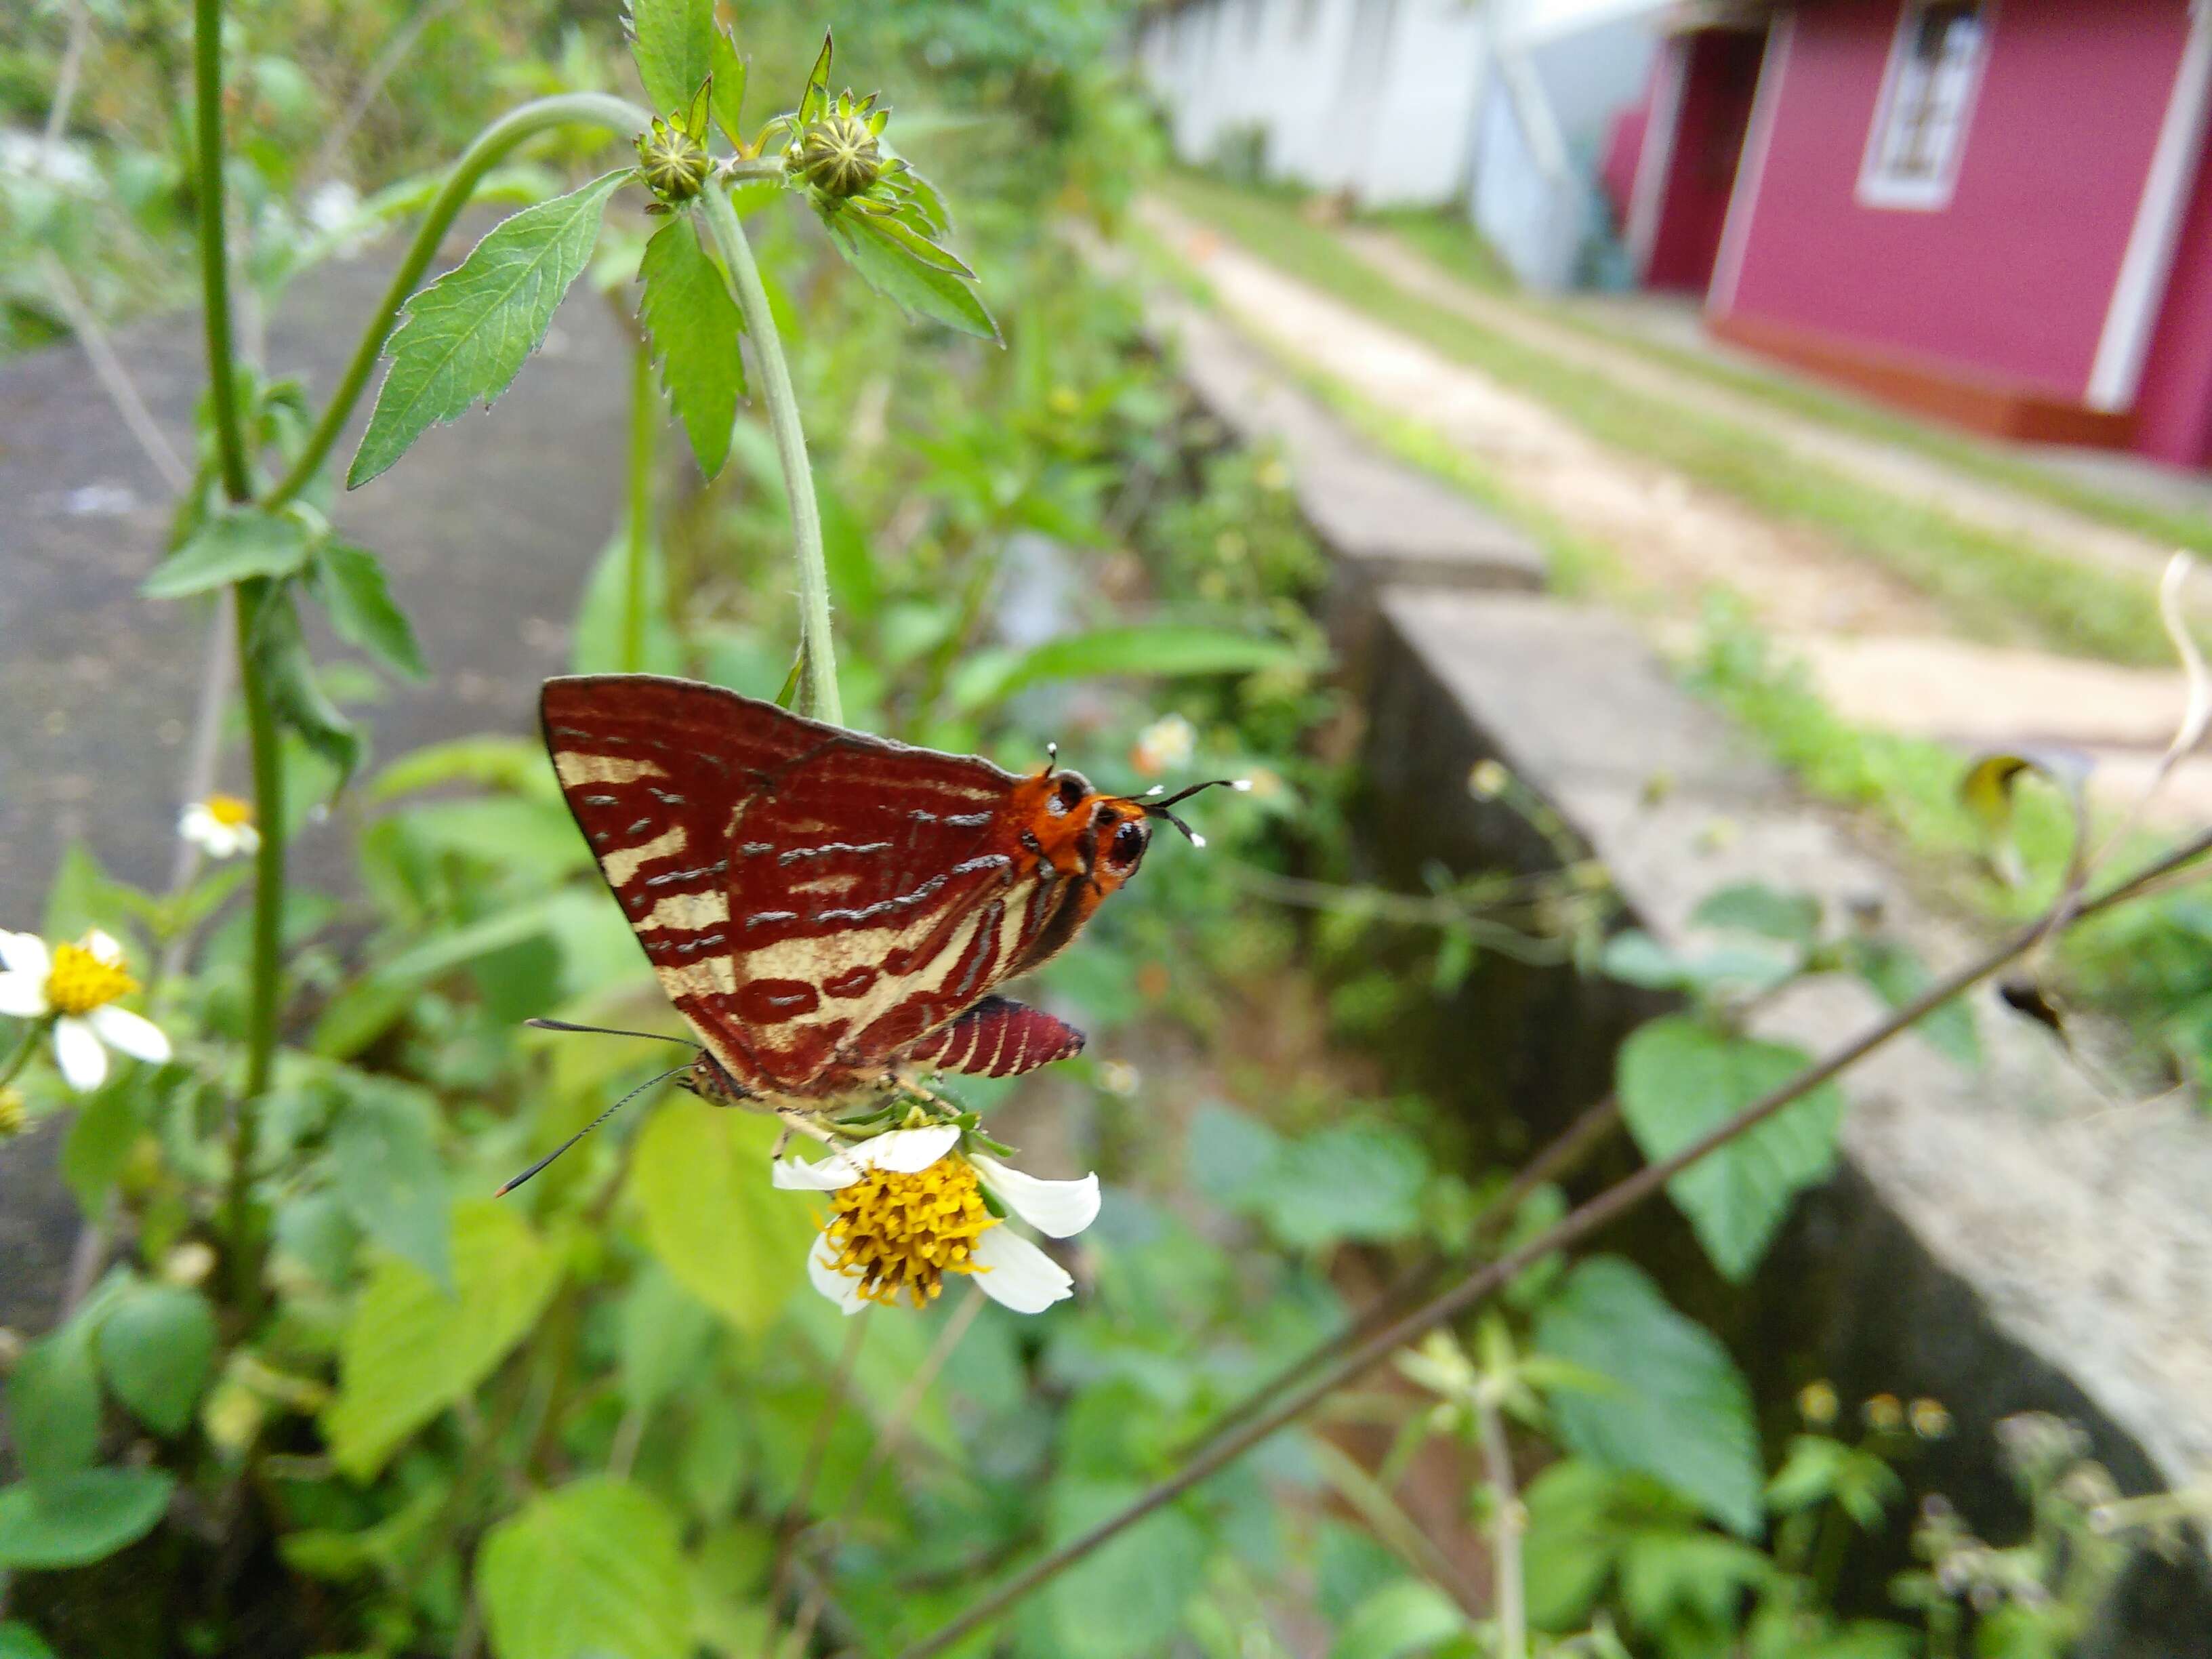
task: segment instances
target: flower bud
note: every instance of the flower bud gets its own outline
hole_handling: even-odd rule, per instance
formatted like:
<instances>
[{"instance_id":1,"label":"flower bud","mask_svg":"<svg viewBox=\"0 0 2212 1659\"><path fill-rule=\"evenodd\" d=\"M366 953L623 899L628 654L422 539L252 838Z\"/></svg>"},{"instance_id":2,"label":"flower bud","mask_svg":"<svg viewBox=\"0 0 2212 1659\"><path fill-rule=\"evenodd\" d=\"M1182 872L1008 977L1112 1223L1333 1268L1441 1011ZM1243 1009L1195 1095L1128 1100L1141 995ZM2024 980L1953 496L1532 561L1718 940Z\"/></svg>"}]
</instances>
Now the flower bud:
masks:
<instances>
[{"instance_id":1,"label":"flower bud","mask_svg":"<svg viewBox=\"0 0 2212 1659\"><path fill-rule=\"evenodd\" d=\"M711 161L704 143L679 125L656 117L649 131L637 135L636 144L641 172L648 185L662 201L672 204L687 201L697 194L710 171Z\"/></svg>"},{"instance_id":2,"label":"flower bud","mask_svg":"<svg viewBox=\"0 0 2212 1659\"><path fill-rule=\"evenodd\" d=\"M868 120L839 109L809 125L792 152L792 166L811 184L828 196L842 200L866 191L881 174L883 158L880 146Z\"/></svg>"},{"instance_id":3,"label":"flower bud","mask_svg":"<svg viewBox=\"0 0 2212 1659\"><path fill-rule=\"evenodd\" d=\"M26 1126L27 1117L24 1098L20 1090L11 1085L0 1085L0 1139L9 1139L21 1133Z\"/></svg>"}]
</instances>

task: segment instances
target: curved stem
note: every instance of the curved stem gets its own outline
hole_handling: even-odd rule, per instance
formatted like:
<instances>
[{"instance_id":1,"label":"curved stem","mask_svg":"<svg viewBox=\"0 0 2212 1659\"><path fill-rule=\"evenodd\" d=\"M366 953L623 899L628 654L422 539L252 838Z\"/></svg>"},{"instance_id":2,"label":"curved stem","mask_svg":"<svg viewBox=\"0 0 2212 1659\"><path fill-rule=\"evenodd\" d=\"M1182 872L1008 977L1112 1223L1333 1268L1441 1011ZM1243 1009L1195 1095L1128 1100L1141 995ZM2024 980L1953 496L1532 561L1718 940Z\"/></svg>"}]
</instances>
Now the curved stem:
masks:
<instances>
[{"instance_id":1,"label":"curved stem","mask_svg":"<svg viewBox=\"0 0 2212 1659\"><path fill-rule=\"evenodd\" d=\"M221 32L222 0L195 0L193 50L197 187L204 316L215 438L224 491L234 502L247 500L252 492L237 405L227 253L225 196L222 157Z\"/></svg>"},{"instance_id":2,"label":"curved stem","mask_svg":"<svg viewBox=\"0 0 2212 1659\"><path fill-rule=\"evenodd\" d=\"M299 495L319 470L364 390L404 301L410 295L453 222L470 198L483 175L525 140L544 131L567 125L595 125L624 136L648 127L651 116L627 100L600 94L575 93L535 100L507 113L484 130L462 155L428 210L405 255L366 327L337 387L296 461L261 503L272 509ZM197 0L204 7L216 0Z\"/></svg>"},{"instance_id":3,"label":"curved stem","mask_svg":"<svg viewBox=\"0 0 2212 1659\"><path fill-rule=\"evenodd\" d=\"M1128 1528L1193 1489L1402 1346L1483 1303L1541 1259L1579 1241L1658 1192L1686 1169L1765 1121L2033 949L2047 932L2047 916L1934 983L1909 1003L1675 1153L1647 1165L1585 1202L1553 1226L1490 1264L1476 1268L1424 1304L1361 1341L1266 1413L1204 1444L1177 1470L1087 1531L1045 1553L946 1625L900 1651L897 1659L933 1659L999 1618L1011 1607ZM2212 854L2212 832L2207 830L2092 900L2074 903L2065 920L2069 926L2136 897L2168 875Z\"/></svg>"},{"instance_id":4,"label":"curved stem","mask_svg":"<svg viewBox=\"0 0 2212 1659\"><path fill-rule=\"evenodd\" d=\"M843 720L831 632L830 595L819 513L797 400L764 288L742 227L720 182L710 182L697 198L704 224L721 252L746 331L754 343L766 403L789 498L800 605L799 627L803 661L801 711L836 726Z\"/></svg>"},{"instance_id":5,"label":"curved stem","mask_svg":"<svg viewBox=\"0 0 2212 1659\"><path fill-rule=\"evenodd\" d=\"M27 1025L3 1067L0 1067L0 1087L4 1087L21 1073L35 1049L39 1036L51 1025L51 1020L42 1020Z\"/></svg>"},{"instance_id":6,"label":"curved stem","mask_svg":"<svg viewBox=\"0 0 2212 1659\"><path fill-rule=\"evenodd\" d=\"M625 602L621 663L624 672L637 673L645 670L652 472L658 403L652 372L652 350L641 336L635 345L629 461Z\"/></svg>"},{"instance_id":7,"label":"curved stem","mask_svg":"<svg viewBox=\"0 0 2212 1659\"><path fill-rule=\"evenodd\" d=\"M265 580L234 586L238 665L247 727L259 845L256 854L246 1080L233 1122L225 1229L234 1298L249 1328L258 1310L261 1276L260 1251L251 1212L251 1174L257 1151L260 1101L272 1073L282 997L286 835L283 760L275 708L253 646L259 607L269 597Z\"/></svg>"}]
</instances>

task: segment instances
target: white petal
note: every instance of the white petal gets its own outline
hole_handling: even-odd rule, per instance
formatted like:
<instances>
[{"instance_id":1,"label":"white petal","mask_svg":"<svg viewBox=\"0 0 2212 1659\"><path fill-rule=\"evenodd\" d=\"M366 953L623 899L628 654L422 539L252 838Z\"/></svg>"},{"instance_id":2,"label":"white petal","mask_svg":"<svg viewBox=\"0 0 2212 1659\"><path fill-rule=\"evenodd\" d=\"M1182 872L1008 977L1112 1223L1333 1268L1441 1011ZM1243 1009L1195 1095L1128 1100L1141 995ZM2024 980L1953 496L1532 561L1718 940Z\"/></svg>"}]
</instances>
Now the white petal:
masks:
<instances>
[{"instance_id":1,"label":"white petal","mask_svg":"<svg viewBox=\"0 0 2212 1659\"><path fill-rule=\"evenodd\" d=\"M977 1240L972 1258L979 1269L973 1281L995 1301L1016 1312L1032 1315L1073 1294L1071 1276L1037 1246L1003 1224L985 1231Z\"/></svg>"},{"instance_id":2,"label":"white petal","mask_svg":"<svg viewBox=\"0 0 2212 1659\"><path fill-rule=\"evenodd\" d=\"M123 963L125 953L119 942L103 930L94 928L88 931L84 939L84 946L95 958L105 965L116 966Z\"/></svg>"},{"instance_id":3,"label":"white petal","mask_svg":"<svg viewBox=\"0 0 2212 1659\"><path fill-rule=\"evenodd\" d=\"M856 1146L846 1155L862 1168L878 1168L896 1173L916 1173L938 1162L959 1140L961 1131L957 1125L940 1124L912 1129L892 1131Z\"/></svg>"},{"instance_id":4,"label":"white petal","mask_svg":"<svg viewBox=\"0 0 2212 1659\"><path fill-rule=\"evenodd\" d=\"M103 1042L133 1058L156 1064L167 1061L173 1052L168 1039L155 1025L141 1016L111 1003L92 1011L85 1018Z\"/></svg>"},{"instance_id":5,"label":"white petal","mask_svg":"<svg viewBox=\"0 0 2212 1659\"><path fill-rule=\"evenodd\" d=\"M860 1293L860 1279L839 1272L836 1266L836 1256L826 1237L818 1235L814 1247L809 1252L807 1264L810 1279L819 1292L834 1303L848 1316L859 1313L867 1304Z\"/></svg>"},{"instance_id":6,"label":"white petal","mask_svg":"<svg viewBox=\"0 0 2212 1659\"><path fill-rule=\"evenodd\" d=\"M1101 1203L1099 1183L1095 1173L1075 1181L1051 1180L1030 1176L983 1154L969 1154L986 1186L1019 1218L1048 1237L1063 1239L1081 1232L1097 1218Z\"/></svg>"},{"instance_id":7,"label":"white petal","mask_svg":"<svg viewBox=\"0 0 2212 1659\"><path fill-rule=\"evenodd\" d=\"M27 971L0 972L0 1014L23 1018L40 1018L50 1011L46 996L44 975L33 975Z\"/></svg>"},{"instance_id":8,"label":"white petal","mask_svg":"<svg viewBox=\"0 0 2212 1659\"><path fill-rule=\"evenodd\" d=\"M51 970L52 958L49 948L42 939L33 933L0 932L0 958L8 969L43 982Z\"/></svg>"},{"instance_id":9,"label":"white petal","mask_svg":"<svg viewBox=\"0 0 2212 1659\"><path fill-rule=\"evenodd\" d=\"M241 824L232 829L231 835L234 850L246 854L254 854L260 848L261 838L258 828L252 824Z\"/></svg>"},{"instance_id":10,"label":"white petal","mask_svg":"<svg viewBox=\"0 0 2212 1659\"><path fill-rule=\"evenodd\" d=\"M787 1190L834 1191L861 1179L862 1170L842 1154L835 1154L829 1158L811 1163L794 1158L775 1158L771 1164L772 1186Z\"/></svg>"},{"instance_id":11,"label":"white petal","mask_svg":"<svg viewBox=\"0 0 2212 1659\"><path fill-rule=\"evenodd\" d=\"M179 817L178 830L179 836L197 844L204 845L211 833L222 828L205 805L196 804L186 808Z\"/></svg>"},{"instance_id":12,"label":"white petal","mask_svg":"<svg viewBox=\"0 0 2212 1659\"><path fill-rule=\"evenodd\" d=\"M81 1018L65 1016L56 1022L53 1037L56 1061L67 1084L82 1093L98 1088L106 1078L108 1067L106 1054L91 1027Z\"/></svg>"}]
</instances>

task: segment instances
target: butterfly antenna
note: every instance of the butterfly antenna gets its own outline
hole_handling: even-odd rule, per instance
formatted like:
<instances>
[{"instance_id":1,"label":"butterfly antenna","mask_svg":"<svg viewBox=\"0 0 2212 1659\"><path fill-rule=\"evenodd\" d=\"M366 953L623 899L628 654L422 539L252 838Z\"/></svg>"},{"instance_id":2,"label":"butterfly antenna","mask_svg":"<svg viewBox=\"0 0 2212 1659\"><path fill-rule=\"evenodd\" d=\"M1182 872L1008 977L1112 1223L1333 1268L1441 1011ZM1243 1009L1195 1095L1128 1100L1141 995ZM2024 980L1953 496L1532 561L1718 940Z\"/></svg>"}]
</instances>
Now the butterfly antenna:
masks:
<instances>
[{"instance_id":1,"label":"butterfly antenna","mask_svg":"<svg viewBox=\"0 0 2212 1659\"><path fill-rule=\"evenodd\" d=\"M691 1041L671 1035L574 1024L544 1018L532 1018L522 1022L528 1027L562 1032L597 1034L644 1038L677 1043L688 1047L696 1047Z\"/></svg>"},{"instance_id":2,"label":"butterfly antenna","mask_svg":"<svg viewBox=\"0 0 2212 1659\"><path fill-rule=\"evenodd\" d=\"M630 1091L553 1151L498 1188L495 1196L505 1196L535 1176L639 1095L686 1070L692 1062L688 1061L643 1082Z\"/></svg>"},{"instance_id":3,"label":"butterfly antenna","mask_svg":"<svg viewBox=\"0 0 2212 1659\"><path fill-rule=\"evenodd\" d=\"M1048 741L1046 745L1047 763L1043 774L1046 778L1050 778L1056 771L1059 746L1056 741Z\"/></svg>"},{"instance_id":4,"label":"butterfly antenna","mask_svg":"<svg viewBox=\"0 0 2212 1659\"><path fill-rule=\"evenodd\" d=\"M1213 787L1228 787L1241 792L1249 791L1252 786L1249 779L1216 779L1194 784L1156 800L1165 786L1155 786L1135 801L1148 815L1163 818L1182 832L1194 847L1202 848L1207 845L1205 837L1194 831L1181 818L1167 809L1191 796Z\"/></svg>"}]
</instances>

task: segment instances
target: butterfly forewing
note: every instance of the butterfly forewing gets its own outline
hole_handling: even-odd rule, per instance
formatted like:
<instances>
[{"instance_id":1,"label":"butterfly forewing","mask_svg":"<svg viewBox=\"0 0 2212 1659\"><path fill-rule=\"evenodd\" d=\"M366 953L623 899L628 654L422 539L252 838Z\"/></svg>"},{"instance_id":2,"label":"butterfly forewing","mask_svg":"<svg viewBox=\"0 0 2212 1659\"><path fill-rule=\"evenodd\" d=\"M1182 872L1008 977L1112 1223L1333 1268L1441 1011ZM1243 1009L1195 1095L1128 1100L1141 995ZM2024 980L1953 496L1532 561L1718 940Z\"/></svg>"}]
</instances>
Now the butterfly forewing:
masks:
<instances>
[{"instance_id":1,"label":"butterfly forewing","mask_svg":"<svg viewBox=\"0 0 2212 1659\"><path fill-rule=\"evenodd\" d=\"M929 1033L969 1010L1021 963L1063 911L1072 886L1028 850L1012 797L1019 780L981 759L918 750L813 722L719 688L647 676L589 676L549 681L541 703L546 738L569 806L668 994L731 1076L755 1092L823 1096L871 1080Z\"/></svg>"}]
</instances>

